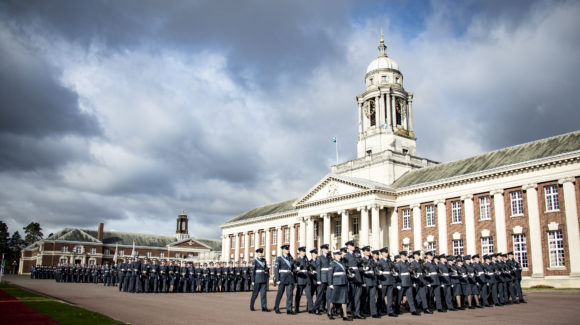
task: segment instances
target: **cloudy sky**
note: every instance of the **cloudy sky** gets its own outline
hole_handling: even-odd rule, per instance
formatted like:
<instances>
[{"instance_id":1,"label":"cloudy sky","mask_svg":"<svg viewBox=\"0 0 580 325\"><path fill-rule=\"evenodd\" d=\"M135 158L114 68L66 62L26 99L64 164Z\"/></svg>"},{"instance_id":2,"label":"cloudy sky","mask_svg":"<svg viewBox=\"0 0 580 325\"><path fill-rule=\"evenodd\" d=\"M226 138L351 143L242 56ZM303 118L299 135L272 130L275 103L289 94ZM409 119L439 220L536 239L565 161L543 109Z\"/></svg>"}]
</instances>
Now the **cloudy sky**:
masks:
<instances>
[{"instance_id":1,"label":"cloudy sky","mask_svg":"<svg viewBox=\"0 0 580 325\"><path fill-rule=\"evenodd\" d=\"M190 233L197 237L219 237L219 224L256 206L298 197L325 175L336 158L331 138L338 136L340 161L356 157L357 118L355 96L363 90L366 67L376 56L380 28L384 29L389 56L398 62L405 77L405 89L414 92L414 119L419 155L445 162L578 129L580 93L580 2L572 1L351 1L66 1L1 0L0 13L0 217L13 231L32 221L39 221L47 234L68 226L95 228L102 221L108 230L174 234L176 216L183 208L190 217Z\"/></svg>"}]
</instances>

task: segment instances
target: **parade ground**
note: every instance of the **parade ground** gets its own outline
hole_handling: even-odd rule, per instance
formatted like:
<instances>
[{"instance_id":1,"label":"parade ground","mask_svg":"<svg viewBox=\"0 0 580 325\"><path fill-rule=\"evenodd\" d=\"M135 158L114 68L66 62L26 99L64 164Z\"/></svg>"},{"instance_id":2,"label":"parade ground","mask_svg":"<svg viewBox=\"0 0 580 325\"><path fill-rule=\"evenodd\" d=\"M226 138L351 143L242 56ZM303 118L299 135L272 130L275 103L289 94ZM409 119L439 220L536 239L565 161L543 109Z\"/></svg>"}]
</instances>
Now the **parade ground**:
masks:
<instances>
[{"instance_id":1,"label":"parade ground","mask_svg":"<svg viewBox=\"0 0 580 325\"><path fill-rule=\"evenodd\" d=\"M158 294L135 294L118 292L117 288L91 284L71 283L57 283L53 280L35 280L21 276L7 276L6 281L13 284L109 316L124 323L133 324L243 324L267 323L284 324L342 323L341 318L331 321L325 316L316 316L304 312L297 315L286 315L284 307L282 315L260 312L259 298L255 306L257 311L253 312L249 311L250 293L216 293L202 294L198 293ZM415 316L405 313L397 318L384 317L380 319L355 320L356 323L373 324L395 323L400 324L434 324L432 322L466 324L497 324L501 323L518 324L577 324L580 316L580 290L526 290L524 295L529 304L524 304L480 309ZM275 288L271 287L268 297L268 308L274 308ZM305 310L306 306L301 306L301 310ZM305 304L305 298L301 301Z\"/></svg>"}]
</instances>

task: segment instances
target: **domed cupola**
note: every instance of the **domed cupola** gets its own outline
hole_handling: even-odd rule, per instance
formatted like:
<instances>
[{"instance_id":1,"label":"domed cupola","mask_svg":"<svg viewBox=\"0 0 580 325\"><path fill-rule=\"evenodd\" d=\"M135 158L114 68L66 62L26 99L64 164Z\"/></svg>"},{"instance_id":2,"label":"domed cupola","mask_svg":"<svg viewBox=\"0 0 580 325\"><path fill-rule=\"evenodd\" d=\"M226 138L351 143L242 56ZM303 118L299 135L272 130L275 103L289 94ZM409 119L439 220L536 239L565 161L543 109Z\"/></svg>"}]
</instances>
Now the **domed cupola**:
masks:
<instances>
[{"instance_id":1,"label":"domed cupola","mask_svg":"<svg viewBox=\"0 0 580 325\"><path fill-rule=\"evenodd\" d=\"M378 48L379 52L378 57L369 63L365 76L365 91L357 96L359 112L359 135L357 145L357 154L359 158L388 150L398 153L416 155L416 146L412 120L412 106L413 94L405 90L403 86L403 76L396 61L387 55L387 49L382 32Z\"/></svg>"}]
</instances>

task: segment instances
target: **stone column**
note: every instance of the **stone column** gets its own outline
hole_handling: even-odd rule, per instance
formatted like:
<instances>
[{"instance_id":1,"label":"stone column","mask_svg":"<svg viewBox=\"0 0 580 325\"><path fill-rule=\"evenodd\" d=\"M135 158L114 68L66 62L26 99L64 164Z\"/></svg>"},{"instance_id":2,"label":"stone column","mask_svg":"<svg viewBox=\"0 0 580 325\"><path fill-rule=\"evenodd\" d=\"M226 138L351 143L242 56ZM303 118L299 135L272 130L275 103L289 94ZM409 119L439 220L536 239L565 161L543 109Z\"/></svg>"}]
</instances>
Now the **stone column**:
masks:
<instances>
[{"instance_id":1,"label":"stone column","mask_svg":"<svg viewBox=\"0 0 580 325\"><path fill-rule=\"evenodd\" d=\"M323 220L323 243L321 244L328 244L330 248L331 228L330 219L330 215L326 214L322 214L321 216Z\"/></svg>"},{"instance_id":2,"label":"stone column","mask_svg":"<svg viewBox=\"0 0 580 325\"><path fill-rule=\"evenodd\" d=\"M393 252L398 252L399 236L399 232L397 208L393 207L390 215L389 248L389 252L395 254L392 254L393 257L396 253Z\"/></svg>"},{"instance_id":3,"label":"stone column","mask_svg":"<svg viewBox=\"0 0 580 325\"><path fill-rule=\"evenodd\" d=\"M249 261L249 250L250 244L249 235L249 231L245 231L247 232L244 232L244 253L243 260L248 261Z\"/></svg>"},{"instance_id":4,"label":"stone column","mask_svg":"<svg viewBox=\"0 0 580 325\"><path fill-rule=\"evenodd\" d=\"M296 257L296 249L297 251L296 242L296 226L293 222L289 227L290 227L290 252L293 257Z\"/></svg>"},{"instance_id":5,"label":"stone column","mask_svg":"<svg viewBox=\"0 0 580 325\"><path fill-rule=\"evenodd\" d=\"M416 250L423 249L422 240L421 216L420 206L419 204L414 204L409 207L412 209L413 227L414 240L413 244L414 250Z\"/></svg>"},{"instance_id":6,"label":"stone column","mask_svg":"<svg viewBox=\"0 0 580 325\"><path fill-rule=\"evenodd\" d=\"M232 259L230 258L231 252L231 246L230 248L231 243L231 239L229 235L224 235L225 244L224 242L225 251L223 255L223 260L228 262Z\"/></svg>"},{"instance_id":7,"label":"stone column","mask_svg":"<svg viewBox=\"0 0 580 325\"><path fill-rule=\"evenodd\" d=\"M435 203L437 206L437 211L438 231L439 243L437 243L439 252L439 254L448 254L448 242L447 227L446 204L444 199L436 200Z\"/></svg>"},{"instance_id":8,"label":"stone column","mask_svg":"<svg viewBox=\"0 0 580 325\"><path fill-rule=\"evenodd\" d=\"M473 195L469 194L465 195L461 198L464 201L465 211L466 240L466 252L471 255L476 253L475 232L474 208L473 199Z\"/></svg>"},{"instance_id":9,"label":"stone column","mask_svg":"<svg viewBox=\"0 0 580 325\"><path fill-rule=\"evenodd\" d=\"M239 233L236 233L235 236L235 252L234 261L239 261L240 247L240 238Z\"/></svg>"},{"instance_id":10,"label":"stone column","mask_svg":"<svg viewBox=\"0 0 580 325\"><path fill-rule=\"evenodd\" d=\"M344 210L340 212L341 216L341 243L337 243L340 248L346 242L350 240L349 237L349 212L346 210Z\"/></svg>"},{"instance_id":11,"label":"stone column","mask_svg":"<svg viewBox=\"0 0 580 325\"><path fill-rule=\"evenodd\" d=\"M267 227L263 230L266 231L266 235L265 250L264 249L266 261L270 264L271 264L271 240L271 231L273 231L269 228Z\"/></svg>"},{"instance_id":12,"label":"stone column","mask_svg":"<svg viewBox=\"0 0 580 325\"><path fill-rule=\"evenodd\" d=\"M408 99L408 105L409 109L408 112L409 130L409 135L414 137L413 118L413 114L412 105L413 95L411 94L409 94Z\"/></svg>"},{"instance_id":13,"label":"stone column","mask_svg":"<svg viewBox=\"0 0 580 325\"><path fill-rule=\"evenodd\" d=\"M359 246L362 247L369 245L369 216L368 209L367 207L363 207L359 209L361 213L361 219L359 235Z\"/></svg>"},{"instance_id":14,"label":"stone column","mask_svg":"<svg viewBox=\"0 0 580 325\"><path fill-rule=\"evenodd\" d=\"M531 247L532 263L532 277L543 277L544 274L543 269L543 261L541 239L542 233L540 223L538 200L537 193L537 184L527 184L521 188L526 191L530 236L529 247Z\"/></svg>"},{"instance_id":15,"label":"stone column","mask_svg":"<svg viewBox=\"0 0 580 325\"><path fill-rule=\"evenodd\" d=\"M372 235L370 243L372 248L372 249L376 250L381 248L380 241L380 218L379 220L380 211L378 206L373 206L371 209L371 223Z\"/></svg>"},{"instance_id":16,"label":"stone column","mask_svg":"<svg viewBox=\"0 0 580 325\"><path fill-rule=\"evenodd\" d=\"M489 193L494 196L494 212L496 231L496 235L497 251L502 252L508 252L507 243L505 211L503 189L497 189Z\"/></svg>"},{"instance_id":17,"label":"stone column","mask_svg":"<svg viewBox=\"0 0 580 325\"><path fill-rule=\"evenodd\" d=\"M564 202L568 243L570 266L570 276L575 277L580 277L580 237L578 217L578 203L576 199L576 196L573 177L568 177L558 181L563 186Z\"/></svg>"},{"instance_id":18,"label":"stone column","mask_svg":"<svg viewBox=\"0 0 580 325\"><path fill-rule=\"evenodd\" d=\"M299 234L300 234L299 239L300 237L299 243L299 247L304 246L306 247L307 240L306 235L307 237L307 228L306 230L307 218L309 217L303 217L300 219L300 223Z\"/></svg>"},{"instance_id":19,"label":"stone column","mask_svg":"<svg viewBox=\"0 0 580 325\"><path fill-rule=\"evenodd\" d=\"M374 124L378 127L380 127L381 115L381 106L383 105L380 105L380 95L375 97L375 116L376 124Z\"/></svg>"},{"instance_id":20,"label":"stone column","mask_svg":"<svg viewBox=\"0 0 580 325\"><path fill-rule=\"evenodd\" d=\"M314 245L314 221L312 217L307 217L306 222L306 235L305 233L306 238L305 243L307 251L308 252L313 249L315 248Z\"/></svg>"},{"instance_id":21,"label":"stone column","mask_svg":"<svg viewBox=\"0 0 580 325\"><path fill-rule=\"evenodd\" d=\"M363 125L363 103L361 102L358 103L359 110L358 110L359 130L359 134L362 134L364 130Z\"/></svg>"},{"instance_id":22,"label":"stone column","mask_svg":"<svg viewBox=\"0 0 580 325\"><path fill-rule=\"evenodd\" d=\"M396 127L396 111L395 113L396 107L395 102L395 98L394 94L391 94L391 100L392 122L392 126L394 130Z\"/></svg>"},{"instance_id":23,"label":"stone column","mask_svg":"<svg viewBox=\"0 0 580 325\"><path fill-rule=\"evenodd\" d=\"M277 238L276 255L280 256L278 255L282 254L280 252L280 248L282 245L282 228L281 226L277 226L275 231L277 232Z\"/></svg>"}]
</instances>

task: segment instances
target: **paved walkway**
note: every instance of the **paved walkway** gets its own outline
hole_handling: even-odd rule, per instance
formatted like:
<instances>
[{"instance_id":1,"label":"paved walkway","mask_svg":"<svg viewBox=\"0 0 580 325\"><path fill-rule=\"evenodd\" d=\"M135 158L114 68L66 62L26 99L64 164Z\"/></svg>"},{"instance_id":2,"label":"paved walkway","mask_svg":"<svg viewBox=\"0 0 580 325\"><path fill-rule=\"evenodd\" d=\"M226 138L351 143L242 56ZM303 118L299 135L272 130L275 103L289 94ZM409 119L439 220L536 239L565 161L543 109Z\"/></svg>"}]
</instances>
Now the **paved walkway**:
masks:
<instances>
[{"instance_id":1,"label":"paved walkway","mask_svg":"<svg viewBox=\"0 0 580 325\"><path fill-rule=\"evenodd\" d=\"M47 316L39 313L27 305L0 289L0 324L6 324L39 325L57 325L59 324Z\"/></svg>"},{"instance_id":2,"label":"paved walkway","mask_svg":"<svg viewBox=\"0 0 580 325\"><path fill-rule=\"evenodd\" d=\"M325 316L317 316L305 313L294 316L289 315L249 311L249 303L250 293L166 294L134 294L118 292L117 288L91 284L57 283L53 280L32 280L26 277L13 277L7 277L7 281L107 315L118 320L132 324L249 324L257 322L273 323L277 325L287 325L322 323L330 324L343 323L342 320L329 321ZM375 324L395 323L400 324L427 324L455 322L474 324L523 324L527 325L542 324L578 324L580 317L580 289L571 291L526 292L527 304L471 310L430 315L414 316L404 314L397 318L368 319L354 323ZM275 297L275 289L273 288L268 294L268 307L273 308ZM259 311L259 298L256 305Z\"/></svg>"}]
</instances>

